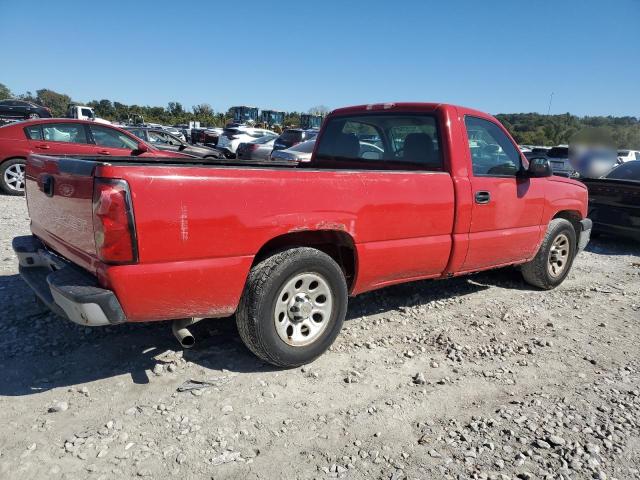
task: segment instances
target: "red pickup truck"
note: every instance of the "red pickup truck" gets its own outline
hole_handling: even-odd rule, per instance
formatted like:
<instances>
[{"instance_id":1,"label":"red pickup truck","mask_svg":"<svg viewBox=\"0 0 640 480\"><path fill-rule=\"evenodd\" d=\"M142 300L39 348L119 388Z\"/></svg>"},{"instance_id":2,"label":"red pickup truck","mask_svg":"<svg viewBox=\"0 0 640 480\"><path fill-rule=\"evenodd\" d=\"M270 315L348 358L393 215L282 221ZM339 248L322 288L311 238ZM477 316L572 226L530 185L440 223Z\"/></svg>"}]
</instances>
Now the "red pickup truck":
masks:
<instances>
[{"instance_id":1,"label":"red pickup truck","mask_svg":"<svg viewBox=\"0 0 640 480\"><path fill-rule=\"evenodd\" d=\"M265 361L288 368L312 361L330 346L343 326L348 296L402 282L433 278L443 278L520 263L524 280L541 289L557 287L568 274L575 256L588 242L592 223L587 217L587 190L580 182L553 175L547 159L527 160L503 126L493 117L471 109L444 104L400 103L366 105L335 110L325 119L310 162L245 162L230 159L204 163L198 159L68 158L34 155L27 162L27 197L33 236L13 239L23 278L52 310L81 325L101 325L174 319L174 332L185 347L194 341L186 327L199 319L235 315L240 335L250 350Z\"/></svg>"}]
</instances>

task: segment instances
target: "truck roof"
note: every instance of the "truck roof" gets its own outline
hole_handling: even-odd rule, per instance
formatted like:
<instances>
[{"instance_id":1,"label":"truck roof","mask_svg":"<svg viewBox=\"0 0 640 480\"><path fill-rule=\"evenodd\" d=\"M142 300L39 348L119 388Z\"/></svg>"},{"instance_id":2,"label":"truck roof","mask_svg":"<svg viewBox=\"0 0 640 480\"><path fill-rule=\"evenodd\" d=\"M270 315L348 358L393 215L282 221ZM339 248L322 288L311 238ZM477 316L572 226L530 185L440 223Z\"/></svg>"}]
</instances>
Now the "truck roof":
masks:
<instances>
[{"instance_id":1,"label":"truck roof","mask_svg":"<svg viewBox=\"0 0 640 480\"><path fill-rule=\"evenodd\" d=\"M494 119L493 116L484 112L463 106L443 103L427 102L388 102L382 103L365 104L340 108L334 110L329 113L329 116L353 114L384 111L391 112L414 112L419 111L431 113L443 109L456 109L461 114L465 114L487 119Z\"/></svg>"}]
</instances>

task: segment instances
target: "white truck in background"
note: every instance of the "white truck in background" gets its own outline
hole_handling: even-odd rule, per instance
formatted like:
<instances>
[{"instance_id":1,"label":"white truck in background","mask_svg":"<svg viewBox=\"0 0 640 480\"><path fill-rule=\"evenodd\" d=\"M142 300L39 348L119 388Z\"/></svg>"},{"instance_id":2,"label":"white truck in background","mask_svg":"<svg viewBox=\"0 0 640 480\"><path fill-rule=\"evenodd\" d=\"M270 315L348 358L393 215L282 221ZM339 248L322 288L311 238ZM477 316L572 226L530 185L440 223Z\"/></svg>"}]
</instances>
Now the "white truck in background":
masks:
<instances>
[{"instance_id":1,"label":"white truck in background","mask_svg":"<svg viewBox=\"0 0 640 480\"><path fill-rule=\"evenodd\" d=\"M69 105L67 112L67 118L71 118L83 120L89 120L94 121L98 123L111 124L108 120L96 117L93 108L83 105Z\"/></svg>"}]
</instances>

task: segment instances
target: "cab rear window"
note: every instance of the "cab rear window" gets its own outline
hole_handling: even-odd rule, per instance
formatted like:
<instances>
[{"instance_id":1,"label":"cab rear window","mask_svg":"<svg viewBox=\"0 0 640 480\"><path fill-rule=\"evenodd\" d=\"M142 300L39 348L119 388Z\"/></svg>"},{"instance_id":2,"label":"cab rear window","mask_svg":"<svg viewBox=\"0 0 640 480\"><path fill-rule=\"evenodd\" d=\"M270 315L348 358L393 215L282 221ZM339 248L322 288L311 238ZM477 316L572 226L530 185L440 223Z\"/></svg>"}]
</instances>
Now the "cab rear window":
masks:
<instances>
[{"instance_id":1,"label":"cab rear window","mask_svg":"<svg viewBox=\"0 0 640 480\"><path fill-rule=\"evenodd\" d=\"M443 159L440 143L437 120L433 115L408 113L402 114L381 114L333 117L328 120L320 137L313 163L335 167L373 169L412 169L438 171L443 171Z\"/></svg>"}]
</instances>

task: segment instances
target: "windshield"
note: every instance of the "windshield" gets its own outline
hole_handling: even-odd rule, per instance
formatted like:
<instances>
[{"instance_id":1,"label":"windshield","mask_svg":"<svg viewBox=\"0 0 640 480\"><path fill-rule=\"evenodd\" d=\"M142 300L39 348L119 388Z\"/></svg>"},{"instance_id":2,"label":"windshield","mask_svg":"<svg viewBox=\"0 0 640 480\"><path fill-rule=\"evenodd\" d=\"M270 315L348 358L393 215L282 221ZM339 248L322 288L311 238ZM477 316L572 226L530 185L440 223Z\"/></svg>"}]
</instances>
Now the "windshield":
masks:
<instances>
[{"instance_id":1,"label":"windshield","mask_svg":"<svg viewBox=\"0 0 640 480\"><path fill-rule=\"evenodd\" d=\"M281 134L280 139L281 140L285 142L293 142L293 143L301 141L303 136L303 132L299 130L286 130Z\"/></svg>"},{"instance_id":2,"label":"windshield","mask_svg":"<svg viewBox=\"0 0 640 480\"><path fill-rule=\"evenodd\" d=\"M619 166L610 172L606 177L610 179L619 179L640 181L640 161L630 161Z\"/></svg>"}]
</instances>

